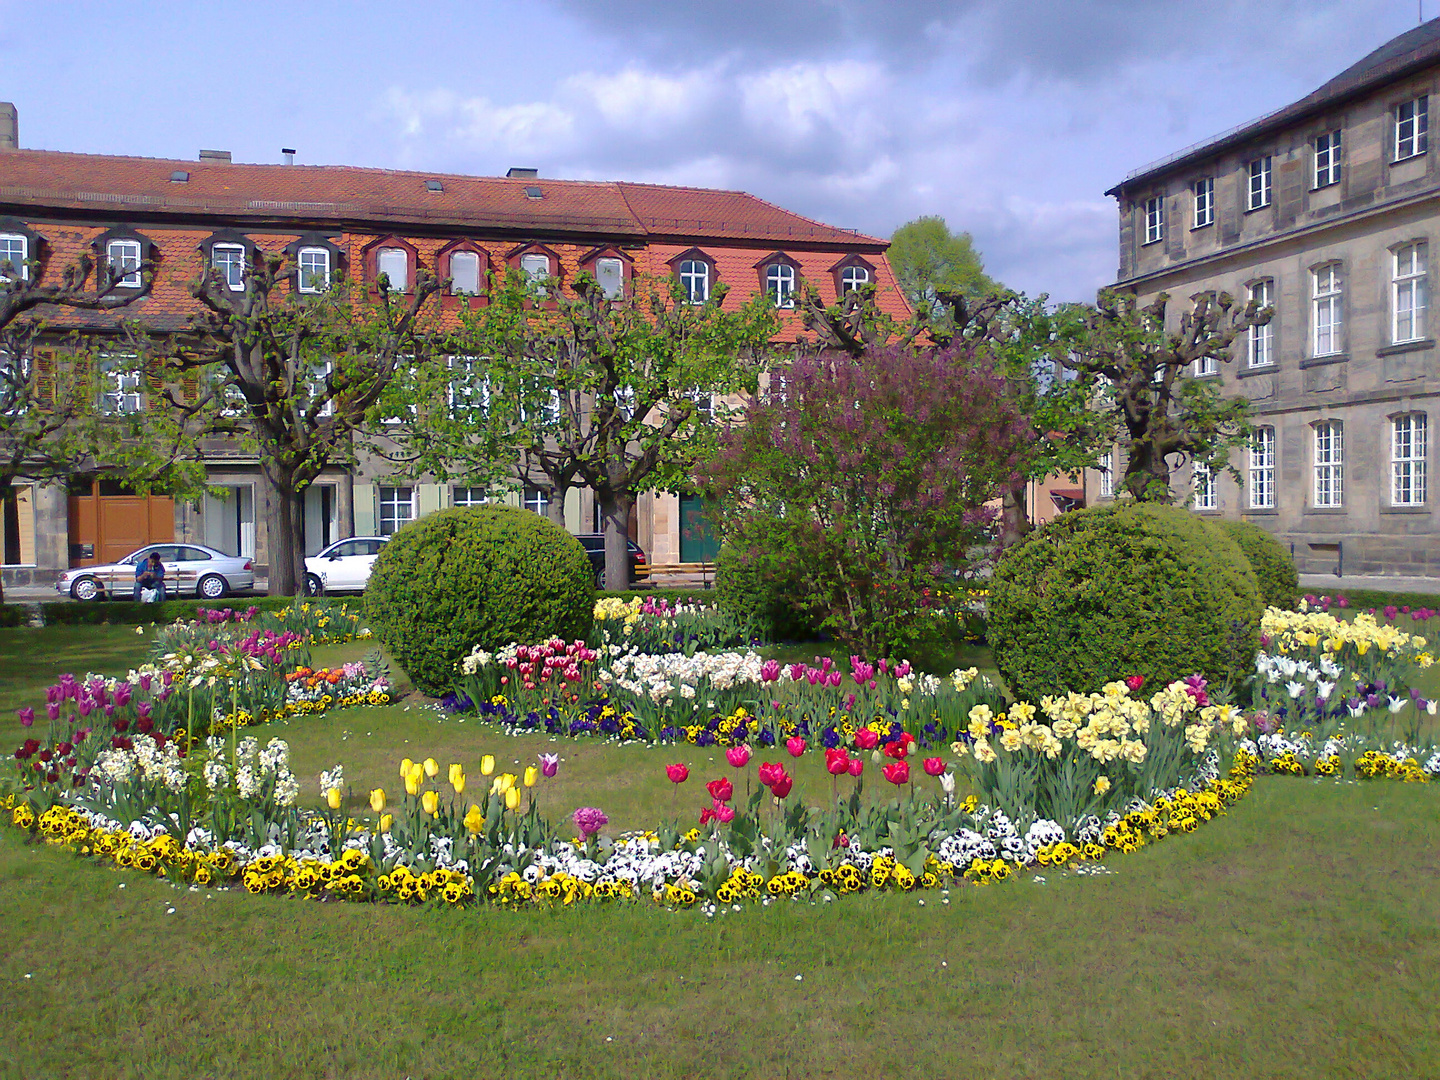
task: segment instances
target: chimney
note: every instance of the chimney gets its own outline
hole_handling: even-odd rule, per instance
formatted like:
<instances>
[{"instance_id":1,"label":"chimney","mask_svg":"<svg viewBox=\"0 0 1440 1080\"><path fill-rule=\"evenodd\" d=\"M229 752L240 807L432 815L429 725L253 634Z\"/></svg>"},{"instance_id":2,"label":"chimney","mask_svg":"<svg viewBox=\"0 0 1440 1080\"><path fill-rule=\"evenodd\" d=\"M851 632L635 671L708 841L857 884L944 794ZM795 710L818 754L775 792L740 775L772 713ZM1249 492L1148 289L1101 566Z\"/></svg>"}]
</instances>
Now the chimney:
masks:
<instances>
[{"instance_id":1,"label":"chimney","mask_svg":"<svg viewBox=\"0 0 1440 1080\"><path fill-rule=\"evenodd\" d=\"M532 168L512 167L507 171L506 178L517 179L538 179L538 168Z\"/></svg>"},{"instance_id":2,"label":"chimney","mask_svg":"<svg viewBox=\"0 0 1440 1080\"><path fill-rule=\"evenodd\" d=\"M281 152L283 160L283 164L290 166L294 165L295 160L296 150L291 148L282 148Z\"/></svg>"},{"instance_id":3,"label":"chimney","mask_svg":"<svg viewBox=\"0 0 1440 1080\"><path fill-rule=\"evenodd\" d=\"M199 151L199 160L203 162L230 163L232 159L231 152L227 150L205 150L203 149Z\"/></svg>"},{"instance_id":4,"label":"chimney","mask_svg":"<svg viewBox=\"0 0 1440 1080\"><path fill-rule=\"evenodd\" d=\"M0 151L18 149L18 112L14 103L0 102Z\"/></svg>"}]
</instances>

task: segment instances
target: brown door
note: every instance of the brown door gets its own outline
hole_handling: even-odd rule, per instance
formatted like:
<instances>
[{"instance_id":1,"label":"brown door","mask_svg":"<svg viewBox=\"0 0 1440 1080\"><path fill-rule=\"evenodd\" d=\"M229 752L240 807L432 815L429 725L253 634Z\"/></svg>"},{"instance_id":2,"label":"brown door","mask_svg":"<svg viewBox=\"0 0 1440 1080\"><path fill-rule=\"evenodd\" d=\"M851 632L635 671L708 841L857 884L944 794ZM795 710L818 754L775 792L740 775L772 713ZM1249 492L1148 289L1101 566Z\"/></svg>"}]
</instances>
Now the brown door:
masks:
<instances>
[{"instance_id":1,"label":"brown door","mask_svg":"<svg viewBox=\"0 0 1440 1080\"><path fill-rule=\"evenodd\" d=\"M101 480L92 484L88 492L77 492L73 487L69 500L69 521L72 567L113 563L148 543L172 541L174 537L174 504L171 498L160 496L142 497L126 491L113 481Z\"/></svg>"}]
</instances>

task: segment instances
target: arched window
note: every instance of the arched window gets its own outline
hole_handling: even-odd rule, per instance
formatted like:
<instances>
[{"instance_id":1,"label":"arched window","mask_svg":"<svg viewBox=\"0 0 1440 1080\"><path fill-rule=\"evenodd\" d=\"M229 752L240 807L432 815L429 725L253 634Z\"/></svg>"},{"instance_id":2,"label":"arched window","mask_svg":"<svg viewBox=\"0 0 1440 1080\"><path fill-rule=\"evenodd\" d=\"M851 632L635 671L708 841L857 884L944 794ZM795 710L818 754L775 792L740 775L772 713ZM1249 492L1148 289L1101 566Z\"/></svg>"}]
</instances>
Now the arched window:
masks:
<instances>
[{"instance_id":1,"label":"arched window","mask_svg":"<svg viewBox=\"0 0 1440 1080\"><path fill-rule=\"evenodd\" d=\"M298 272L298 290L303 293L319 293L328 289L330 282L330 251L325 247L306 246L299 249L297 256Z\"/></svg>"},{"instance_id":2,"label":"arched window","mask_svg":"<svg viewBox=\"0 0 1440 1080\"><path fill-rule=\"evenodd\" d=\"M864 266L853 264L843 268L840 276L841 290L842 294L857 290L870 282L870 271Z\"/></svg>"},{"instance_id":3,"label":"arched window","mask_svg":"<svg viewBox=\"0 0 1440 1080\"><path fill-rule=\"evenodd\" d=\"M793 308L795 303L795 271L792 266L782 263L772 263L766 270L766 291L777 308Z\"/></svg>"},{"instance_id":4,"label":"arched window","mask_svg":"<svg viewBox=\"0 0 1440 1080\"><path fill-rule=\"evenodd\" d=\"M1315 507L1337 508L1343 506L1343 422L1336 420L1320 421L1314 425L1314 443L1313 466L1314 482L1313 491Z\"/></svg>"},{"instance_id":5,"label":"arched window","mask_svg":"<svg viewBox=\"0 0 1440 1080\"><path fill-rule=\"evenodd\" d=\"M390 291L403 292L408 290L409 276L409 261L408 254L404 249L396 247L386 247L379 250L376 256L376 265L377 279L382 274L387 277Z\"/></svg>"},{"instance_id":6,"label":"arched window","mask_svg":"<svg viewBox=\"0 0 1440 1080\"><path fill-rule=\"evenodd\" d=\"M1392 424L1392 506L1424 506L1427 498L1427 460L1428 427L1426 413L1414 413L1393 417Z\"/></svg>"},{"instance_id":7,"label":"arched window","mask_svg":"<svg viewBox=\"0 0 1440 1080\"><path fill-rule=\"evenodd\" d=\"M1320 356L1336 354L1343 352L1343 287L1340 263L1330 263L1312 271L1313 356Z\"/></svg>"},{"instance_id":8,"label":"arched window","mask_svg":"<svg viewBox=\"0 0 1440 1080\"><path fill-rule=\"evenodd\" d=\"M1252 509L1273 509L1276 504L1276 437L1275 428L1271 426L1256 427L1249 452L1248 486L1249 490L1249 504Z\"/></svg>"},{"instance_id":9,"label":"arched window","mask_svg":"<svg viewBox=\"0 0 1440 1080\"><path fill-rule=\"evenodd\" d=\"M679 277L685 301L690 304L703 304L710 299L710 264L699 260L684 260L679 265Z\"/></svg>"},{"instance_id":10,"label":"arched window","mask_svg":"<svg viewBox=\"0 0 1440 1080\"><path fill-rule=\"evenodd\" d=\"M451 290L454 295L478 295L480 291L480 257L477 252L465 250L451 252L449 259L449 275L452 281Z\"/></svg>"}]
</instances>

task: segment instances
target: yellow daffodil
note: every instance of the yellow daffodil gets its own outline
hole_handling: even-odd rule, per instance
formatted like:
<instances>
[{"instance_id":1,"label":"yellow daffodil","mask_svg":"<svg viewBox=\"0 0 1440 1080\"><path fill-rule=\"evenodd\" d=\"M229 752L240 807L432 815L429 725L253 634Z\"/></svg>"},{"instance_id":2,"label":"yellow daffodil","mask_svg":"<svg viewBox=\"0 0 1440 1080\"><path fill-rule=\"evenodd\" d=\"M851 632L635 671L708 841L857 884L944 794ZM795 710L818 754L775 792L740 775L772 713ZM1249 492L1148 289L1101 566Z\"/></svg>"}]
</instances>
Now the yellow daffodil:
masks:
<instances>
[{"instance_id":1,"label":"yellow daffodil","mask_svg":"<svg viewBox=\"0 0 1440 1080\"><path fill-rule=\"evenodd\" d=\"M513 811L519 808L521 800L520 790L512 786L506 789L505 794L505 801L507 809Z\"/></svg>"},{"instance_id":2,"label":"yellow daffodil","mask_svg":"<svg viewBox=\"0 0 1440 1080\"><path fill-rule=\"evenodd\" d=\"M438 809L439 797L437 792L430 790L424 793L421 799L423 810L432 816L436 815Z\"/></svg>"},{"instance_id":3,"label":"yellow daffodil","mask_svg":"<svg viewBox=\"0 0 1440 1080\"><path fill-rule=\"evenodd\" d=\"M380 788L375 788L370 793L370 806L372 810L377 813L381 812L385 808L386 802L386 796L384 790Z\"/></svg>"},{"instance_id":4,"label":"yellow daffodil","mask_svg":"<svg viewBox=\"0 0 1440 1080\"><path fill-rule=\"evenodd\" d=\"M438 774L439 770L438 762L433 758L427 758L423 763L423 768L426 776L433 778Z\"/></svg>"},{"instance_id":5,"label":"yellow daffodil","mask_svg":"<svg viewBox=\"0 0 1440 1080\"><path fill-rule=\"evenodd\" d=\"M534 766L530 766L525 769L523 776L523 783L525 787L530 788L535 786L538 781L539 775L538 769Z\"/></svg>"},{"instance_id":6,"label":"yellow daffodil","mask_svg":"<svg viewBox=\"0 0 1440 1080\"><path fill-rule=\"evenodd\" d=\"M481 760L480 770L483 776L489 777L494 773L495 767L495 758L491 755L484 755Z\"/></svg>"},{"instance_id":7,"label":"yellow daffodil","mask_svg":"<svg viewBox=\"0 0 1440 1080\"><path fill-rule=\"evenodd\" d=\"M1101 775L1095 782L1093 790L1095 795L1103 795L1110 790L1111 784L1107 776Z\"/></svg>"},{"instance_id":8,"label":"yellow daffodil","mask_svg":"<svg viewBox=\"0 0 1440 1080\"><path fill-rule=\"evenodd\" d=\"M327 804L331 810L339 810L342 803L342 792L337 788L331 787L326 793L326 800Z\"/></svg>"}]
</instances>

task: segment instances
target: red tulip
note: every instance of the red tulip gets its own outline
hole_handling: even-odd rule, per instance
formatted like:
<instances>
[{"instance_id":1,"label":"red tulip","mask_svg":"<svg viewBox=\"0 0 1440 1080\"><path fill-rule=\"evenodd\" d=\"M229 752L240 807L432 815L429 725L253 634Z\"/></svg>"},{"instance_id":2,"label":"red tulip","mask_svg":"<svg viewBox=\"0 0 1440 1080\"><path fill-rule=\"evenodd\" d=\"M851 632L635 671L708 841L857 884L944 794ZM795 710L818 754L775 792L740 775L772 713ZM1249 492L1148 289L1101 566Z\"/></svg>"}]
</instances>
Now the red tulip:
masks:
<instances>
[{"instance_id":1,"label":"red tulip","mask_svg":"<svg viewBox=\"0 0 1440 1080\"><path fill-rule=\"evenodd\" d=\"M733 786L730 780L725 778L710 781L706 786L708 793L717 804L729 802L733 795Z\"/></svg>"},{"instance_id":2,"label":"red tulip","mask_svg":"<svg viewBox=\"0 0 1440 1080\"><path fill-rule=\"evenodd\" d=\"M868 728L862 728L855 733L855 741L858 748L864 750L873 750L878 744L878 734Z\"/></svg>"},{"instance_id":3,"label":"red tulip","mask_svg":"<svg viewBox=\"0 0 1440 1080\"><path fill-rule=\"evenodd\" d=\"M665 766L666 775L672 783L677 784L683 783L688 779L689 771L686 765L677 763Z\"/></svg>"},{"instance_id":4,"label":"red tulip","mask_svg":"<svg viewBox=\"0 0 1440 1080\"><path fill-rule=\"evenodd\" d=\"M1133 692L1138 692L1144 684L1145 680L1144 676L1140 675L1135 675L1129 677L1124 680L1128 688Z\"/></svg>"},{"instance_id":5,"label":"red tulip","mask_svg":"<svg viewBox=\"0 0 1440 1080\"><path fill-rule=\"evenodd\" d=\"M898 760L882 767L882 771L886 780L898 786L907 783L910 778L910 770L908 762L902 760Z\"/></svg>"},{"instance_id":6,"label":"red tulip","mask_svg":"<svg viewBox=\"0 0 1440 1080\"><path fill-rule=\"evenodd\" d=\"M847 751L842 748L833 748L825 750L825 761L827 770L831 775L838 776L846 773L849 766L849 756Z\"/></svg>"},{"instance_id":7,"label":"red tulip","mask_svg":"<svg viewBox=\"0 0 1440 1080\"><path fill-rule=\"evenodd\" d=\"M923 760L923 769L926 774L932 777L940 776L945 770L945 765L943 760L938 757L932 757Z\"/></svg>"},{"instance_id":8,"label":"red tulip","mask_svg":"<svg viewBox=\"0 0 1440 1080\"><path fill-rule=\"evenodd\" d=\"M725 754L727 762L732 768L744 768L751 756L751 750L747 744L741 744L726 749Z\"/></svg>"},{"instance_id":9,"label":"red tulip","mask_svg":"<svg viewBox=\"0 0 1440 1080\"><path fill-rule=\"evenodd\" d=\"M716 819L717 816L714 810L705 807L700 813L699 824L703 826Z\"/></svg>"},{"instance_id":10,"label":"red tulip","mask_svg":"<svg viewBox=\"0 0 1440 1080\"><path fill-rule=\"evenodd\" d=\"M857 777L861 776L864 766L864 761L860 758L856 757L849 760L847 766L849 774L853 777Z\"/></svg>"},{"instance_id":11,"label":"red tulip","mask_svg":"<svg viewBox=\"0 0 1440 1080\"><path fill-rule=\"evenodd\" d=\"M805 752L806 746L806 740L798 736L794 736L787 740L786 745L787 751L793 756L798 758Z\"/></svg>"},{"instance_id":12,"label":"red tulip","mask_svg":"<svg viewBox=\"0 0 1440 1080\"><path fill-rule=\"evenodd\" d=\"M903 759L908 753L908 744L903 737L886 744L882 751L885 756L898 760Z\"/></svg>"},{"instance_id":13,"label":"red tulip","mask_svg":"<svg viewBox=\"0 0 1440 1080\"><path fill-rule=\"evenodd\" d=\"M785 773L783 764L777 763L762 763L758 771L760 783L767 787L773 786Z\"/></svg>"},{"instance_id":14,"label":"red tulip","mask_svg":"<svg viewBox=\"0 0 1440 1080\"><path fill-rule=\"evenodd\" d=\"M774 797L778 799L783 799L791 792L793 785L793 779L787 774L782 774L778 780L771 787L771 791Z\"/></svg>"}]
</instances>

